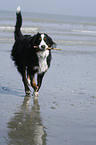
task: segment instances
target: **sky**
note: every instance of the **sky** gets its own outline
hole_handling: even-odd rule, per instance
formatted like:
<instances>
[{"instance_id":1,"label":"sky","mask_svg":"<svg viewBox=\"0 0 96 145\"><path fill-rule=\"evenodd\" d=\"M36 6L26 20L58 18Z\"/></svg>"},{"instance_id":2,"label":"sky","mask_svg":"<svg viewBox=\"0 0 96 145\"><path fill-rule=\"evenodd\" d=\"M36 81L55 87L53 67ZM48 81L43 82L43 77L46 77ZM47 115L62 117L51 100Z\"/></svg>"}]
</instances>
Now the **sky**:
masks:
<instances>
[{"instance_id":1,"label":"sky","mask_svg":"<svg viewBox=\"0 0 96 145\"><path fill-rule=\"evenodd\" d=\"M8 11L8 10L12 11L16 11L17 6L20 5L22 11L25 12L41 13L54 14L70 15L77 16L83 16L96 17L96 0L1 0L0 3L0 10Z\"/></svg>"}]
</instances>

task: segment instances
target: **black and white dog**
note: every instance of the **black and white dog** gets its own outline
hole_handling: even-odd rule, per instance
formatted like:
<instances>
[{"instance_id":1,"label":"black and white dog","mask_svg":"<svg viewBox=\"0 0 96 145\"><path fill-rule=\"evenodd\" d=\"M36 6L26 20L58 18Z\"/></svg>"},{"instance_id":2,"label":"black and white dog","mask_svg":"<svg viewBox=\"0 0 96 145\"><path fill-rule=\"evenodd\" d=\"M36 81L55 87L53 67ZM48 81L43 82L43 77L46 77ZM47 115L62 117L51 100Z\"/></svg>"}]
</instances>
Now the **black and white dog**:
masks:
<instances>
[{"instance_id":1,"label":"black and white dog","mask_svg":"<svg viewBox=\"0 0 96 145\"><path fill-rule=\"evenodd\" d=\"M47 34L43 33L37 33L37 34L33 36L29 35L24 35L22 34L20 29L22 24L22 17L20 7L18 7L17 10L16 15L17 17L15 29L14 33L15 37L15 42L12 49L11 56L12 56L12 60L14 60L15 64L16 65L18 70L22 76L22 78L24 85L26 94L30 94L31 93L29 87L29 85L33 87L35 94L38 94L38 92L40 88L42 81L43 77L45 73L48 69L50 67L51 57L51 50L47 48L51 47L50 48L56 47L56 43L53 42L53 41ZM35 74L37 74L37 85L35 82L35 78L34 80Z\"/></svg>"}]
</instances>

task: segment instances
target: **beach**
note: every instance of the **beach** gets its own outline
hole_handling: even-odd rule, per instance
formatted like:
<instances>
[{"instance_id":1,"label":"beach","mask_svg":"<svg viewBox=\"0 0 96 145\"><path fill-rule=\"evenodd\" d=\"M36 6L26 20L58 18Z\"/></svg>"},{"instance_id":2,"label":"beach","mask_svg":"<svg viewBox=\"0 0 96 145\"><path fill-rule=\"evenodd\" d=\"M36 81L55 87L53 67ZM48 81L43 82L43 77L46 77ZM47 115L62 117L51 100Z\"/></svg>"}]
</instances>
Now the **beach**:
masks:
<instances>
[{"instance_id":1,"label":"beach","mask_svg":"<svg viewBox=\"0 0 96 145\"><path fill-rule=\"evenodd\" d=\"M96 22L95 18L85 18L81 17L79 18L75 17L59 16L31 14L24 13L23 28L22 30L25 35L27 33L32 35L38 32L43 32L49 34L57 44L57 48L63 49L60 51L52 50L52 60L50 69L46 73L40 90L38 99L36 100L33 95L27 96L25 95L24 88L20 74L18 73L13 61L12 61L10 56L12 47L14 40L13 34L15 21L15 12L13 13L8 12L8 13L3 12L0 16L0 83L0 133L0 145L60 145L96 145L96 83ZM33 94L33 90L31 89L31 90Z\"/></svg>"}]
</instances>

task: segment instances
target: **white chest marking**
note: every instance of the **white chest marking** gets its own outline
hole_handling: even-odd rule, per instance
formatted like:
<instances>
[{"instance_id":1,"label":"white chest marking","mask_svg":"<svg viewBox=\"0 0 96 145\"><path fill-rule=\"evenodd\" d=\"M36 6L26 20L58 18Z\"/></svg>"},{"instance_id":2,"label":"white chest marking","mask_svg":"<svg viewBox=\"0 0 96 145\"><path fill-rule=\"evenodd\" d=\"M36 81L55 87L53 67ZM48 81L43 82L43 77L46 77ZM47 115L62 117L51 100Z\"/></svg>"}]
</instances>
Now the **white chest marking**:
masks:
<instances>
[{"instance_id":1,"label":"white chest marking","mask_svg":"<svg viewBox=\"0 0 96 145\"><path fill-rule=\"evenodd\" d=\"M46 51L41 52L43 51L37 53L38 58L39 62L38 73L39 74L46 71L48 68L47 62L47 58L49 54L49 50L44 50Z\"/></svg>"}]
</instances>

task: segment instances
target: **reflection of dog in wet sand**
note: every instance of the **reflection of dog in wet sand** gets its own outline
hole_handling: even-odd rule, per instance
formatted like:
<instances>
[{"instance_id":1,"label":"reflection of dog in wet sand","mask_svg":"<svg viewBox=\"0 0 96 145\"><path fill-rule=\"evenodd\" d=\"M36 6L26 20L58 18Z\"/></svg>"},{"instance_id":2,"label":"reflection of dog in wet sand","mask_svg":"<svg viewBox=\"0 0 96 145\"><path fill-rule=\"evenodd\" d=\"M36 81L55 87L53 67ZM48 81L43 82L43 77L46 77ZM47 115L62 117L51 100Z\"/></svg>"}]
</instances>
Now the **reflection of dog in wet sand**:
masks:
<instances>
[{"instance_id":1,"label":"reflection of dog in wet sand","mask_svg":"<svg viewBox=\"0 0 96 145\"><path fill-rule=\"evenodd\" d=\"M14 33L15 37L15 42L12 51L11 55L13 60L15 61L15 65L16 65L18 70L22 76L23 84L24 82L25 90L26 94L30 94L29 84L30 85L33 87L35 94L38 94L38 92L41 86L42 80L46 71L47 71L50 66L51 58L51 48L56 47L56 45L51 38L47 34L43 33L37 33L37 34L33 36L29 35L24 35L22 34L20 29L22 24L22 19L20 7L17 8L17 14L16 12L17 17L15 29ZM35 74L37 74L37 85L36 85L34 77ZM26 76L27 74L27 78Z\"/></svg>"},{"instance_id":2,"label":"reflection of dog in wet sand","mask_svg":"<svg viewBox=\"0 0 96 145\"><path fill-rule=\"evenodd\" d=\"M8 144L13 145L17 145L15 144L22 145L46 145L46 133L44 128L45 128L42 123L42 119L40 115L40 107L38 103L38 100L33 98L33 105L29 104L29 102L32 102L31 97L26 97L25 96L24 101L22 105L20 109L19 107L19 111L16 112L13 118L11 118L10 122L8 124L9 131L8 132L9 140Z\"/></svg>"}]
</instances>

